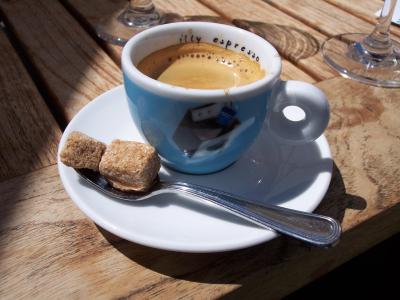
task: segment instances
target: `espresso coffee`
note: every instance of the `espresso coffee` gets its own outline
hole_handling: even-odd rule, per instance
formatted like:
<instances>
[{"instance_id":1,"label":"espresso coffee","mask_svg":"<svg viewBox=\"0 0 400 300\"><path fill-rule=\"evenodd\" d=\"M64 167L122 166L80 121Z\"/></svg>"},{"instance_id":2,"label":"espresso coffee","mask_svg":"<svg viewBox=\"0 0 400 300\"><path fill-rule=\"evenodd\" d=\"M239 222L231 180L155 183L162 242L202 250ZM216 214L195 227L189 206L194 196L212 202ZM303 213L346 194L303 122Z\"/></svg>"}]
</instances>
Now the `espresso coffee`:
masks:
<instances>
[{"instance_id":1,"label":"espresso coffee","mask_svg":"<svg viewBox=\"0 0 400 300\"><path fill-rule=\"evenodd\" d=\"M173 85L187 88L204 89L225 89L245 85L261 79L265 76L265 72L256 61L254 61L245 55L210 44L206 43L187 43L170 46L152 53L139 62L137 67L141 72L150 77L159 81Z\"/></svg>"}]
</instances>

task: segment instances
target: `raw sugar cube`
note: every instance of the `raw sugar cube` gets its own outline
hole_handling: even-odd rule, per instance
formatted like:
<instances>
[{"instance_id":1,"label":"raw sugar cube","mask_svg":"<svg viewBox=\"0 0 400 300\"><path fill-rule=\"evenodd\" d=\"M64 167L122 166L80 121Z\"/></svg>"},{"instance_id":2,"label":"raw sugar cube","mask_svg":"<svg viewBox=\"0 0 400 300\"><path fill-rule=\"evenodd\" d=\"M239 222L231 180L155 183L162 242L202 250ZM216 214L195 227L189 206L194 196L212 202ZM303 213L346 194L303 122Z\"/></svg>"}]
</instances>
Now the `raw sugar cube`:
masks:
<instances>
[{"instance_id":1,"label":"raw sugar cube","mask_svg":"<svg viewBox=\"0 0 400 300\"><path fill-rule=\"evenodd\" d=\"M152 186L160 168L160 160L155 149L149 145L133 141L123 141L118 139L113 141L107 148L101 160L99 169L101 174L105 177L112 186L118 189L126 191L146 191Z\"/></svg>"},{"instance_id":2,"label":"raw sugar cube","mask_svg":"<svg viewBox=\"0 0 400 300\"><path fill-rule=\"evenodd\" d=\"M95 171L99 171L99 164L102 156L106 148L105 144L94 139L78 131L74 131L69 135L65 144L60 154L61 161L66 165L75 168L79 169L84 168L91 169Z\"/></svg>"}]
</instances>

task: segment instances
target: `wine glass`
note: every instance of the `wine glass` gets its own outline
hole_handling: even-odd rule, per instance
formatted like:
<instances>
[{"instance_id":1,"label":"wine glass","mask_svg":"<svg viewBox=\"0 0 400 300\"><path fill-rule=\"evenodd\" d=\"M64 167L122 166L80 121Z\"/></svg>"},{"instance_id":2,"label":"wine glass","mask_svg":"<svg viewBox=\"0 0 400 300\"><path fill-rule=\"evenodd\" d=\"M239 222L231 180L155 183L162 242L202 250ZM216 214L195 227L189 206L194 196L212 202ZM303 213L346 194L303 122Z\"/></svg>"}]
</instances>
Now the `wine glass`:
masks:
<instances>
[{"instance_id":1,"label":"wine glass","mask_svg":"<svg viewBox=\"0 0 400 300\"><path fill-rule=\"evenodd\" d=\"M129 0L128 6L109 17L100 20L96 27L96 34L102 39L108 42L122 46L135 34L143 30L160 24L178 21L181 17L176 14L164 14L158 11L151 0Z\"/></svg>"},{"instance_id":2,"label":"wine glass","mask_svg":"<svg viewBox=\"0 0 400 300\"><path fill-rule=\"evenodd\" d=\"M367 84L384 87L400 87L400 44L390 38L389 30L392 17L396 4L396 0L385 0L378 22L371 34L355 33L348 33L335 36L325 41L322 47L322 54L325 62L337 71L344 77L353 79Z\"/></svg>"},{"instance_id":3,"label":"wine glass","mask_svg":"<svg viewBox=\"0 0 400 300\"><path fill-rule=\"evenodd\" d=\"M151 0L128 0L128 5L123 9L118 11L114 14L101 20L96 27L97 36L109 43L124 46L129 39L137 33L148 28L158 25L163 24L183 21L185 22L192 21L215 22L213 23L231 24L228 20L222 17L204 15L184 16L174 13L164 13L157 9Z\"/></svg>"}]
</instances>

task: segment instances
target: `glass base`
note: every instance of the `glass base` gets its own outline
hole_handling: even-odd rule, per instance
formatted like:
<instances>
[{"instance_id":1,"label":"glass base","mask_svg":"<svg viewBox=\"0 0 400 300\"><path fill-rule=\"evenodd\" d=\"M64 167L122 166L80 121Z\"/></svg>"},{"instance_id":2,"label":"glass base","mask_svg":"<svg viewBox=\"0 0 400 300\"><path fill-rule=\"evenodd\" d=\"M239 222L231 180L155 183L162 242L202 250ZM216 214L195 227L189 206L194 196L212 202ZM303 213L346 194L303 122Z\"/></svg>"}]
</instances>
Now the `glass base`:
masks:
<instances>
[{"instance_id":1,"label":"glass base","mask_svg":"<svg viewBox=\"0 0 400 300\"><path fill-rule=\"evenodd\" d=\"M182 20L179 15L170 13L166 14L163 14L155 10L150 13L134 13L126 9L124 9L108 17L103 19L97 24L96 29L97 36L107 42L118 45L124 46L128 40L136 34L148 28L158 25L168 23L176 22Z\"/></svg>"},{"instance_id":2,"label":"glass base","mask_svg":"<svg viewBox=\"0 0 400 300\"><path fill-rule=\"evenodd\" d=\"M96 29L97 36L107 42L121 46L124 46L128 40L136 34L148 28L158 25L177 22L199 21L206 22L211 22L231 25L231 23L225 19L221 17L197 15L195 16L186 16L184 17L178 14L172 13L162 13L158 11L154 11L149 14L139 14L130 12L125 9L103 19L97 24Z\"/></svg>"},{"instance_id":3,"label":"glass base","mask_svg":"<svg viewBox=\"0 0 400 300\"><path fill-rule=\"evenodd\" d=\"M391 87L393 88L400 87L400 44L392 39L392 48L387 55L378 55L369 51L363 45L364 40L369 34L355 33L343 34L335 36L325 42L322 46L322 54L325 62L337 71L344 77L353 79L363 83L383 87Z\"/></svg>"}]
</instances>

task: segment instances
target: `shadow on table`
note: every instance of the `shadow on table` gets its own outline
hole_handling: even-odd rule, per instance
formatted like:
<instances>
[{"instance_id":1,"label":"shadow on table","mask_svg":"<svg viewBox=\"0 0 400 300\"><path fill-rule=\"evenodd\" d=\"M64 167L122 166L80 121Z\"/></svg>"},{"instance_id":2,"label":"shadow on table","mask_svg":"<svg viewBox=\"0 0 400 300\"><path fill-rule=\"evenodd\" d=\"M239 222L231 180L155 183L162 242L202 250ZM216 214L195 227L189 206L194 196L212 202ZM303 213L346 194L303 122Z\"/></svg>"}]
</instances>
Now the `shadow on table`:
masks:
<instances>
[{"instance_id":1,"label":"shadow on table","mask_svg":"<svg viewBox=\"0 0 400 300\"><path fill-rule=\"evenodd\" d=\"M346 209L360 210L364 210L367 206L367 202L364 198L346 193L346 191L340 171L334 162L333 168L333 172L331 182L328 190L323 200L314 212L329 216L341 221L343 220Z\"/></svg>"},{"instance_id":2,"label":"shadow on table","mask_svg":"<svg viewBox=\"0 0 400 300\"><path fill-rule=\"evenodd\" d=\"M264 244L241 250L226 252L202 254L190 253L183 253L154 249L124 240L98 227L103 236L120 252L130 259L146 268L167 276L192 282L209 283L221 283L240 284L239 288L227 295L228 299L238 293L242 295L249 291L260 288L260 282L272 276L277 265L290 261L298 260L311 253L323 253L330 250L311 247L290 238L280 237ZM347 208L361 210L366 209L366 202L363 198L346 193L340 170L334 165L332 180L326 196L317 209L317 212L325 214L342 221ZM249 281L246 274L252 274L256 281ZM159 287L155 285L148 288L156 291Z\"/></svg>"}]
</instances>

